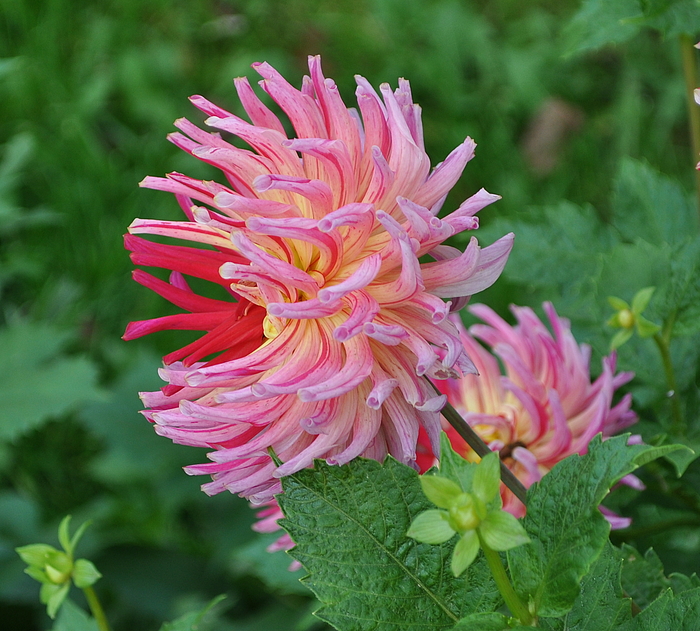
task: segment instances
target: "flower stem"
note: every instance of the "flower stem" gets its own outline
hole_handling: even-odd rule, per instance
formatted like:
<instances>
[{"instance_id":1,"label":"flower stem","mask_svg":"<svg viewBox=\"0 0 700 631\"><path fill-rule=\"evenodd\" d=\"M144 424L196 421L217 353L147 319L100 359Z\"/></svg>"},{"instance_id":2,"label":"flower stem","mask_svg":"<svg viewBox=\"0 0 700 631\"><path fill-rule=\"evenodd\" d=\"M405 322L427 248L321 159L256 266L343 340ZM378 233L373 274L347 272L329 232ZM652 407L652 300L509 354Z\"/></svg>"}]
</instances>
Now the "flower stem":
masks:
<instances>
[{"instance_id":1,"label":"flower stem","mask_svg":"<svg viewBox=\"0 0 700 631\"><path fill-rule=\"evenodd\" d=\"M479 534L479 541L492 574L500 593L503 597L506 604L512 614L520 620L521 624L528 626L532 626L534 621L534 617L515 592L505 570L499 554L488 546Z\"/></svg>"},{"instance_id":2,"label":"flower stem","mask_svg":"<svg viewBox=\"0 0 700 631\"><path fill-rule=\"evenodd\" d=\"M448 422L476 453L481 457L492 452L484 441L480 438L448 401L440 412ZM513 493L523 505L526 505L526 489L507 466L501 460L500 464L501 474L501 479L504 483ZM428 380L428 382L438 394L442 394L433 383Z\"/></svg>"},{"instance_id":3,"label":"flower stem","mask_svg":"<svg viewBox=\"0 0 700 631\"><path fill-rule=\"evenodd\" d=\"M694 90L697 85L698 80L696 54L691 38L683 33L680 37L680 43L683 61L683 67L686 90L686 99L688 106L693 157L693 165L697 162L700 151L700 108L694 99ZM696 171L696 185L698 198L700 201L700 171Z\"/></svg>"},{"instance_id":4,"label":"flower stem","mask_svg":"<svg viewBox=\"0 0 700 631\"><path fill-rule=\"evenodd\" d=\"M685 423L681 409L676 380L670 353L668 336L656 333L653 338L660 352L669 390L669 394L672 410L673 421L671 427L672 431L680 433L684 432L685 428Z\"/></svg>"},{"instance_id":5,"label":"flower stem","mask_svg":"<svg viewBox=\"0 0 700 631\"><path fill-rule=\"evenodd\" d=\"M82 588L94 618L100 631L111 631L110 627L103 609L95 592L91 586Z\"/></svg>"}]
</instances>

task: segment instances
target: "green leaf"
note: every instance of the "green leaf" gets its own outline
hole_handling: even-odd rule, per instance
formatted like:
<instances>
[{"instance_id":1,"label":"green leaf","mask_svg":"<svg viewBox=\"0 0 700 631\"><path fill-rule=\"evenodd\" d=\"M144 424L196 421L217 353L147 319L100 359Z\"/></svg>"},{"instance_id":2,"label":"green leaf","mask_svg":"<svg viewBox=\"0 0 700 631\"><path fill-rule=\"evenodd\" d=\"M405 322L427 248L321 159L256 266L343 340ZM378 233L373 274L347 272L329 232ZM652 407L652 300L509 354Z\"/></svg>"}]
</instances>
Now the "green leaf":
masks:
<instances>
[{"instance_id":1,"label":"green leaf","mask_svg":"<svg viewBox=\"0 0 700 631\"><path fill-rule=\"evenodd\" d=\"M217 605L227 597L224 595L219 595L213 599L203 608L194 612L190 612L171 622L166 622L160 627L159 631L198 631L200 625L207 614Z\"/></svg>"},{"instance_id":2,"label":"green leaf","mask_svg":"<svg viewBox=\"0 0 700 631\"><path fill-rule=\"evenodd\" d=\"M79 559L74 563L73 580L76 586L82 589L93 585L102 575L96 568L93 563L86 559Z\"/></svg>"},{"instance_id":3,"label":"green leaf","mask_svg":"<svg viewBox=\"0 0 700 631\"><path fill-rule=\"evenodd\" d=\"M630 158L622 158L615 183L614 209L612 221L625 240L632 243L641 238L649 244L667 244L673 246L683 243L688 239L688 234L696 234L698 223L697 213L695 207L679 182L660 173L647 164Z\"/></svg>"},{"instance_id":4,"label":"green leaf","mask_svg":"<svg viewBox=\"0 0 700 631\"><path fill-rule=\"evenodd\" d=\"M631 308L629 304L623 300L614 296L609 296L607 299L609 304L618 311L626 310L630 310Z\"/></svg>"},{"instance_id":5,"label":"green leaf","mask_svg":"<svg viewBox=\"0 0 700 631\"><path fill-rule=\"evenodd\" d=\"M420 477L420 482L424 493L429 501L440 508L449 509L454 503L458 496L462 494L462 489L453 481L441 476L427 474Z\"/></svg>"},{"instance_id":6,"label":"green leaf","mask_svg":"<svg viewBox=\"0 0 700 631\"><path fill-rule=\"evenodd\" d=\"M618 629L621 631L697 631L700 614L700 588L696 588L674 596L670 589L665 592L638 615Z\"/></svg>"},{"instance_id":7,"label":"green leaf","mask_svg":"<svg viewBox=\"0 0 700 631\"><path fill-rule=\"evenodd\" d=\"M445 511L439 510L428 510L418 515L413 521L406 535L420 542L434 545L444 543L453 537L456 533L448 522L449 515Z\"/></svg>"},{"instance_id":8,"label":"green leaf","mask_svg":"<svg viewBox=\"0 0 700 631\"><path fill-rule=\"evenodd\" d=\"M644 11L644 20L640 23L645 26L659 30L667 37L677 36L683 34L694 36L700 31L700 3L696 0L642 0L641 5Z\"/></svg>"},{"instance_id":9,"label":"green leaf","mask_svg":"<svg viewBox=\"0 0 700 631\"><path fill-rule=\"evenodd\" d=\"M631 618L631 599L623 597L623 591L620 585L620 572L622 560L612 545L607 544L591 567L589 573L584 576L581 582L581 590L570 612L558 619L548 619L545 627L554 631L612 631Z\"/></svg>"},{"instance_id":10,"label":"green leaf","mask_svg":"<svg viewBox=\"0 0 700 631\"><path fill-rule=\"evenodd\" d=\"M539 616L563 616L570 610L580 591L579 583L601 551L607 539L609 525L597 508L613 484L651 458L665 455L663 449L642 445L627 445L627 435L613 437L603 442L599 434L590 444L588 453L582 456L574 455L557 464L540 482L528 489L528 512L521 522L531 539L531 544L508 551L509 564L517 592L527 600L532 598Z\"/></svg>"},{"instance_id":11,"label":"green leaf","mask_svg":"<svg viewBox=\"0 0 700 631\"><path fill-rule=\"evenodd\" d=\"M314 470L303 470L282 480L284 491L278 498L286 517L281 522L297 545L289 554L299 560L310 574L302 580L315 594L324 605L316 615L342 631L358 631L370 627L376 631L395 631L399 624L404 631L451 629L466 613L492 610L501 600L483 558L472 565L467 580L454 578L448 568L455 542L433 546L417 542L405 536L411 522L418 514L433 507L423 494L416 471L388 457L384 464L369 460L357 459L339 468L316 460Z\"/></svg>"},{"instance_id":12,"label":"green leaf","mask_svg":"<svg viewBox=\"0 0 700 631\"><path fill-rule=\"evenodd\" d=\"M700 236L677 248L670 260L670 273L655 300L656 310L664 320L671 319L673 324L672 334L674 337L692 335L700 332Z\"/></svg>"},{"instance_id":13,"label":"green leaf","mask_svg":"<svg viewBox=\"0 0 700 631\"><path fill-rule=\"evenodd\" d=\"M0 399L4 403L0 409L0 440L11 440L40 424L49 417L63 414L83 402L100 398L100 391L96 388L97 374L95 366L83 357L59 357L59 350L69 338L66 333L52 326L21 321L14 321L0 331L0 346L3 350L3 361L0 370Z\"/></svg>"},{"instance_id":14,"label":"green leaf","mask_svg":"<svg viewBox=\"0 0 700 631\"><path fill-rule=\"evenodd\" d=\"M653 549L649 549L642 556L636 549L624 543L620 551L624 561L622 568L622 587L640 609L644 609L665 591L670 588L677 594L700 587L700 581L695 574L689 577L682 574L675 573L666 578L663 564Z\"/></svg>"},{"instance_id":15,"label":"green leaf","mask_svg":"<svg viewBox=\"0 0 700 631\"><path fill-rule=\"evenodd\" d=\"M494 612L480 613L470 615L464 618L454 627L454 631L511 631L512 628L509 623L510 619L502 614Z\"/></svg>"},{"instance_id":16,"label":"green leaf","mask_svg":"<svg viewBox=\"0 0 700 631\"><path fill-rule=\"evenodd\" d=\"M96 621L69 599L64 602L56 621L51 630L52 631L100 631Z\"/></svg>"},{"instance_id":17,"label":"green leaf","mask_svg":"<svg viewBox=\"0 0 700 631\"><path fill-rule=\"evenodd\" d=\"M585 0L578 11L564 29L564 40L566 44L566 54L573 54L597 49L607 44L617 44L627 41L638 32L639 26L633 19L641 14L637 0Z\"/></svg>"}]
</instances>

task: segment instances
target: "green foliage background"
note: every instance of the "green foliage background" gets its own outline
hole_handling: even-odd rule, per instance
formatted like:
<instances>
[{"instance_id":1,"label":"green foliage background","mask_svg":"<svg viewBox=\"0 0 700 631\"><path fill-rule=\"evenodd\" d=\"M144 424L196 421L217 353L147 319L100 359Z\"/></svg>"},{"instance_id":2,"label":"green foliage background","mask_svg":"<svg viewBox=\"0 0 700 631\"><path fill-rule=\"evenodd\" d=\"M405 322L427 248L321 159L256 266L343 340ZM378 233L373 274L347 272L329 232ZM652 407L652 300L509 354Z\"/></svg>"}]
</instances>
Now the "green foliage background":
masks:
<instances>
[{"instance_id":1,"label":"green foliage background","mask_svg":"<svg viewBox=\"0 0 700 631\"><path fill-rule=\"evenodd\" d=\"M468 134L478 142L477 154L445 205L448 210L483 186L504 199L483 211L480 239L484 244L513 229L518 237L511 261L499 283L479 297L506 316L508 303L538 305L549 299L572 323L579 340L592 344L594 372L614 332L603 325L612 312L604 299L612 293L627 301L643 286L658 286L647 315L660 324L671 321L673 358L686 426L673 427L659 355L650 340L633 339L619 351L620 367L638 372L631 385L645 440L672 439L699 446L698 389L700 302L697 208L678 33L700 34L698 2L569 0L203 0L197 2L154 0L0 0L0 471L0 619L9 629L48 629L52 625L38 605L38 585L25 576L13 547L39 541L55 542L56 525L66 513L96 522L81 543L80 555L92 559L105 577L97 585L115 630L155 629L225 593L228 598L201 622L200 629L273 630L325 628L309 615L317 603L286 569L291 558L264 553L266 543L250 531L254 513L235 496L206 497L179 467L203 460L205 454L158 439L139 415L137 391L158 388L158 357L187 337L166 332L127 344L119 339L128 321L166 314L168 304L130 280L131 265L120 238L134 217L179 218L172 196L136 187L142 177L177 170L202 178L210 172L164 140L176 117L203 120L186 99L199 93L241 115L231 79L244 74L255 80L250 63L266 59L298 86L309 54L322 54L325 74L335 79L347 104L354 103L354 73L377 83L407 77L423 110L427 150L436 164ZM620 488L609 504L635 520L632 529L614 536L642 551L653 545L666 570L690 574L700 567L700 468L696 460L678 482L670 462L647 465L645 493ZM79 615L70 608L60 629Z\"/></svg>"}]
</instances>

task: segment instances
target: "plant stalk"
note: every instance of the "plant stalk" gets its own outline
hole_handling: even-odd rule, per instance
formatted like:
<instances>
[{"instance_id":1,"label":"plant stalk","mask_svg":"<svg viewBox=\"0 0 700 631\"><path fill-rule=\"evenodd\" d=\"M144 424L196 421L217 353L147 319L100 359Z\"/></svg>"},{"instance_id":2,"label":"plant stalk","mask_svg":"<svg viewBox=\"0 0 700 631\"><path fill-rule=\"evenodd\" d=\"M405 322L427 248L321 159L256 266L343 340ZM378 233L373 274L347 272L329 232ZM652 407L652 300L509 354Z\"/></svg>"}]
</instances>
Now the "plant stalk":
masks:
<instances>
[{"instance_id":1,"label":"plant stalk","mask_svg":"<svg viewBox=\"0 0 700 631\"><path fill-rule=\"evenodd\" d=\"M484 441L480 438L448 401L440 412L448 422L476 453L481 457L492 452ZM501 472L501 479L504 483L513 493L523 505L526 505L526 497L527 491L523 484L519 481L508 467L501 460L500 464ZM426 379L438 394L442 394L438 389L431 381Z\"/></svg>"},{"instance_id":2,"label":"plant stalk","mask_svg":"<svg viewBox=\"0 0 700 631\"><path fill-rule=\"evenodd\" d=\"M690 122L690 128L693 156L693 164L696 164L700 155L700 106L694 101L694 90L697 86L698 78L696 52L691 38L685 33L680 36L680 43L682 54L683 68L686 90L686 98ZM700 171L696 171L696 190L698 197L698 210L700 213Z\"/></svg>"},{"instance_id":3,"label":"plant stalk","mask_svg":"<svg viewBox=\"0 0 700 631\"><path fill-rule=\"evenodd\" d=\"M495 551L486 545L481 536L479 534L479 541L492 574L499 590L507 606L512 614L519 619L522 625L527 626L533 626L534 618L528 609L515 592L505 570L499 554Z\"/></svg>"},{"instance_id":4,"label":"plant stalk","mask_svg":"<svg viewBox=\"0 0 700 631\"><path fill-rule=\"evenodd\" d=\"M672 431L680 433L684 432L685 428L685 424L678 394L677 384L670 354L668 338L657 333L653 337L653 338L660 352L669 390L669 397L671 404L673 420L671 427Z\"/></svg>"},{"instance_id":5,"label":"plant stalk","mask_svg":"<svg viewBox=\"0 0 700 631\"><path fill-rule=\"evenodd\" d=\"M82 588L94 618L100 631L111 631L110 627L103 609L97 596L94 590L90 585L89 587Z\"/></svg>"}]
</instances>

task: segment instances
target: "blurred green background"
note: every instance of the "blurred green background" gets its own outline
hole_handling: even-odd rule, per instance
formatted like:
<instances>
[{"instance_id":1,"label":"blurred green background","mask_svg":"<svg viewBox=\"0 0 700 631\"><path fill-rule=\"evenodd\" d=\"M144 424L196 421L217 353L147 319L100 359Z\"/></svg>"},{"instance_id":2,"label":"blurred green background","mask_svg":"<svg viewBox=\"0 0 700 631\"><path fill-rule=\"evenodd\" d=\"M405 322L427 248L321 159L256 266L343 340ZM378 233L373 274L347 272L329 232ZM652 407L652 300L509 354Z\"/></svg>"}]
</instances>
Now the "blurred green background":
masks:
<instances>
[{"instance_id":1,"label":"blurred green background","mask_svg":"<svg viewBox=\"0 0 700 631\"><path fill-rule=\"evenodd\" d=\"M131 266L121 238L133 218L180 218L173 196L136 187L142 177L177 170L199 178L210 172L164 140L176 117L204 120L186 99L198 93L242 116L231 79L244 74L256 82L250 63L266 60L298 86L309 54L322 54L325 75L335 79L348 106L354 104L354 74L362 74L375 85L407 77L423 110L427 151L436 165L468 134L478 142L477 154L445 205L448 211L482 186L504 198L481 213L483 244L515 228L517 261L482 299L505 314L509 303L537 305L546 298L573 321L580 338L594 345L594 372L613 332L605 329L605 296L612 292L625 299L663 274L677 244L669 237L658 255L655 234L626 233L619 221L636 224L645 184L693 218L677 228L684 236L697 234L693 165L677 28L644 29L621 22L605 36L591 32L578 0L120 0L0 0L0 549L0 627L15 630L49 629L52 624L38 603L38 584L25 575L13 547L39 541L54 543L59 519L71 512L74 526L88 518L94 521L78 552L94 561L105 577L97 584L115 631L153 629L223 592L228 596L206 629L269 630L325 628L309 616L316 603L286 568L291 559L263 552L267 541L249 531L255 514L237 496L206 497L180 467L205 460L204 453L157 438L141 415L137 391L158 388L159 355L187 341L186 334L162 333L126 344L120 339L127 322L170 313L171 306L130 279ZM640 546L655 545L669 568L690 572L697 568L700 551L698 469L691 465L680 501L670 471L661 464L649 474L647 494L622 492L615 506L645 526L625 539ZM620 351L623 368L647 366L633 386L646 437L663 433L668 414L656 351L634 341ZM691 443L697 415L697 330L692 327L674 351L690 421L683 437Z\"/></svg>"}]
</instances>

